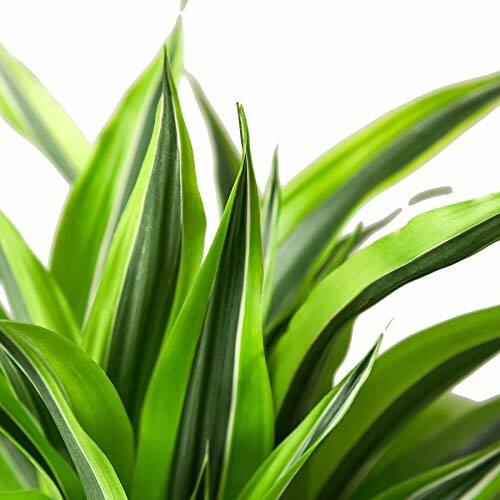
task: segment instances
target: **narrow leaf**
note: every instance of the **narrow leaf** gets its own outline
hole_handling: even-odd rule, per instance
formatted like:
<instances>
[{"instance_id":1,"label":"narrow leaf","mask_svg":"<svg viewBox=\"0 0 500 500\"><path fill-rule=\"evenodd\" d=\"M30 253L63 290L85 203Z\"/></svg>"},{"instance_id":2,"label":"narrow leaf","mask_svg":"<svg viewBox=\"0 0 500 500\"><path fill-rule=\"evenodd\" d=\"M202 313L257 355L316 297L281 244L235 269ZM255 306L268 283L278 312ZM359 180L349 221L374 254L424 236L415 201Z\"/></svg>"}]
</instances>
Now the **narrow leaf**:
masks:
<instances>
[{"instance_id":1,"label":"narrow leaf","mask_svg":"<svg viewBox=\"0 0 500 500\"><path fill-rule=\"evenodd\" d=\"M86 167L92 151L92 147L83 136L81 132L64 110L53 98L40 82L21 62L16 59L0 44L0 113L3 117L13 128L36 146L54 165L69 182L73 182Z\"/></svg>"},{"instance_id":2,"label":"narrow leaf","mask_svg":"<svg viewBox=\"0 0 500 500\"><path fill-rule=\"evenodd\" d=\"M134 479L133 498L161 499L166 497L176 499L189 498L205 455L205 443L209 441L210 481L212 498L233 499L273 447L273 418L272 401L263 348L261 304L262 266L259 203L249 148L247 127L242 108L239 108L243 147L243 167L229 199L214 241L190 293L161 351L146 398L141 422L137 463Z\"/></svg>"},{"instance_id":3,"label":"narrow leaf","mask_svg":"<svg viewBox=\"0 0 500 500\"><path fill-rule=\"evenodd\" d=\"M114 232L136 182L152 136L157 106L161 91L161 79L163 55L162 50L147 69L131 87L123 98L98 138L94 153L86 170L73 188L66 203L56 235L51 262L51 271L73 307L77 321L82 324L88 306L93 300ZM182 67L182 25L179 21L168 41L169 52L177 79Z\"/></svg>"}]
</instances>

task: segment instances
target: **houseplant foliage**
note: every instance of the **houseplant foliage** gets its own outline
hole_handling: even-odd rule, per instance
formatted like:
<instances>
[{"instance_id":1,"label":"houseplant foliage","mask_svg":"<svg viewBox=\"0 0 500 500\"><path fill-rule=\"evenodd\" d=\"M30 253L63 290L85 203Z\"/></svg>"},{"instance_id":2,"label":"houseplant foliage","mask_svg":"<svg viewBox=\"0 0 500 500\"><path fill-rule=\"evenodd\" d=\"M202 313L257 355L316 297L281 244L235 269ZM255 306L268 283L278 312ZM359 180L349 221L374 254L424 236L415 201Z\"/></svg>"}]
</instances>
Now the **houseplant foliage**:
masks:
<instances>
[{"instance_id":1,"label":"houseplant foliage","mask_svg":"<svg viewBox=\"0 0 500 500\"><path fill-rule=\"evenodd\" d=\"M405 284L468 257L500 239L500 193L443 207L418 216L402 228L360 249L360 245L390 219L346 233L343 229L361 205L418 167L500 103L500 74L494 74L435 91L394 110L329 150L288 184L280 186L277 151L266 188L261 195L255 181L247 121L242 106L236 107L242 145L236 147L194 76L185 72L182 51L182 24L179 20L162 50L128 90L94 144L89 144L61 107L27 68L0 46L0 110L6 121L46 155L71 187L55 237L50 267L44 268L5 215L0 215L0 279L9 303L0 308L0 498L108 499L445 498L491 498L499 492L499 399L477 403L451 394L452 387L500 350L500 307L472 312L416 333L379 356L380 339L342 380L333 377L348 351L354 320L366 310ZM176 89L183 74L188 78L212 138L216 186L221 213L218 230L203 259L205 216L197 185L193 153Z\"/></svg>"}]
</instances>

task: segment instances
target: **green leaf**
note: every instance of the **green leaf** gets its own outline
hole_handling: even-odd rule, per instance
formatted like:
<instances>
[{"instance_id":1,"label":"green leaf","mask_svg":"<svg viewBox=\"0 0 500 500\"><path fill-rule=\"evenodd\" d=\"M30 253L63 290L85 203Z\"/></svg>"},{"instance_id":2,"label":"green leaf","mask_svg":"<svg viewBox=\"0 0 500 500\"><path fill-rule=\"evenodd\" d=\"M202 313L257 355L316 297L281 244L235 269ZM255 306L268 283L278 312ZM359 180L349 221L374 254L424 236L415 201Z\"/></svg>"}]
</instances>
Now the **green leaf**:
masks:
<instances>
[{"instance_id":1,"label":"green leaf","mask_svg":"<svg viewBox=\"0 0 500 500\"><path fill-rule=\"evenodd\" d=\"M461 260L482 249L500 238L500 193L432 210L416 217L404 227L378 240L355 254L320 283L293 317L286 332L272 346L269 358L270 373L276 409L280 411L286 425L292 417L293 410L300 400L300 395L307 393L307 387L321 375L318 361L329 348L340 326L406 283Z\"/></svg>"},{"instance_id":2,"label":"green leaf","mask_svg":"<svg viewBox=\"0 0 500 500\"><path fill-rule=\"evenodd\" d=\"M54 165L69 182L73 182L86 167L92 151L92 147L62 107L57 103L40 82L21 62L16 59L0 44L0 113L3 117L13 128L36 146Z\"/></svg>"},{"instance_id":3,"label":"green leaf","mask_svg":"<svg viewBox=\"0 0 500 500\"><path fill-rule=\"evenodd\" d=\"M187 77L205 121L210 138L212 147L216 188L220 211L223 212L228 199L239 172L240 164L240 155L229 134L206 96L197 80L190 73L185 73Z\"/></svg>"},{"instance_id":4,"label":"green leaf","mask_svg":"<svg viewBox=\"0 0 500 500\"><path fill-rule=\"evenodd\" d=\"M386 489L419 474L445 463L479 451L480 449L491 445L499 437L500 425L498 418L500 411L500 397L479 403L447 393L419 414L394 440L380 458L372 467L364 479L352 494L353 498L372 498Z\"/></svg>"},{"instance_id":5,"label":"green leaf","mask_svg":"<svg viewBox=\"0 0 500 500\"><path fill-rule=\"evenodd\" d=\"M87 309L94 297L114 232L136 182L152 136L157 106L161 91L161 81L163 52L160 52L151 64L127 92L99 136L90 164L71 191L62 215L56 235L51 262L51 271L73 307L77 320L82 324ZM174 74L179 77L182 66L182 25L179 21L168 41L169 54L172 61Z\"/></svg>"},{"instance_id":6,"label":"green leaf","mask_svg":"<svg viewBox=\"0 0 500 500\"><path fill-rule=\"evenodd\" d=\"M308 498L330 498L333 490L339 499L348 497L364 477L379 455L406 423L434 400L500 350L500 306L465 315L427 329L404 340L386 352L379 358L369 379L358 395L345 418L318 450L296 488L306 488Z\"/></svg>"},{"instance_id":7,"label":"green leaf","mask_svg":"<svg viewBox=\"0 0 500 500\"><path fill-rule=\"evenodd\" d=\"M67 497L74 499L84 499L82 488L73 470L70 466L59 454L45 436L37 424L9 387L5 377L0 376L0 431L7 435L11 440L15 438L16 446L22 447L24 453L29 454L30 460L36 462L38 466L56 482Z\"/></svg>"},{"instance_id":8,"label":"green leaf","mask_svg":"<svg viewBox=\"0 0 500 500\"><path fill-rule=\"evenodd\" d=\"M486 500L495 498L500 492L500 441L496 446L455 462L436 469L425 474L411 479L377 496L376 500L398 500L402 498L407 498L411 500L417 500L447 498L470 498Z\"/></svg>"},{"instance_id":9,"label":"green leaf","mask_svg":"<svg viewBox=\"0 0 500 500\"><path fill-rule=\"evenodd\" d=\"M102 371L76 346L61 335L38 327L2 320L0 324L0 346L24 373L39 394L59 430L77 471L87 496L91 498L117 499L126 498L117 474L126 485L130 477L133 454L133 441L132 430L123 407L115 390Z\"/></svg>"},{"instance_id":10,"label":"green leaf","mask_svg":"<svg viewBox=\"0 0 500 500\"><path fill-rule=\"evenodd\" d=\"M152 140L137 182L113 239L101 282L84 334L84 348L104 368L120 394L129 413L134 419L138 417L145 391L171 315L175 318L199 267L202 256L205 221L202 203L197 187L192 149L180 108L174 84L165 66L162 103Z\"/></svg>"},{"instance_id":11,"label":"green leaf","mask_svg":"<svg viewBox=\"0 0 500 500\"><path fill-rule=\"evenodd\" d=\"M3 307L1 303L0 304L0 320L3 319L7 319L8 317L7 313Z\"/></svg>"},{"instance_id":12,"label":"green leaf","mask_svg":"<svg viewBox=\"0 0 500 500\"><path fill-rule=\"evenodd\" d=\"M38 260L8 219L0 211L0 282L4 288L10 305L12 319L28 323L36 324L53 330L65 335L73 341L78 343L81 337L79 329L69 305L54 279Z\"/></svg>"},{"instance_id":13,"label":"green leaf","mask_svg":"<svg viewBox=\"0 0 500 500\"><path fill-rule=\"evenodd\" d=\"M7 500L51 500L52 497L48 496L40 491L36 490L19 490L15 491L0 491L0 499L3 498Z\"/></svg>"},{"instance_id":14,"label":"green leaf","mask_svg":"<svg viewBox=\"0 0 500 500\"><path fill-rule=\"evenodd\" d=\"M243 148L243 167L229 199L214 241L187 299L161 351L145 401L140 428L137 464L134 477L133 499L187 498L193 490L204 457L206 441L210 443L210 480L212 497L223 499L234 498L251 475L273 448L273 417L272 400L263 349L261 304L262 266L259 202L249 148L247 127L242 108L239 109Z\"/></svg>"},{"instance_id":15,"label":"green leaf","mask_svg":"<svg viewBox=\"0 0 500 500\"><path fill-rule=\"evenodd\" d=\"M210 479L209 456L209 444L207 441L207 445L205 449L205 453L196 482L194 490L190 497L190 500L210 500Z\"/></svg>"},{"instance_id":16,"label":"green leaf","mask_svg":"<svg viewBox=\"0 0 500 500\"><path fill-rule=\"evenodd\" d=\"M327 152L283 189L283 205L279 232L280 248L276 273L276 286L272 306L273 316L267 321L273 328L282 316L306 293L308 283L314 276L337 239L340 231L354 211L370 198L411 172L441 150L461 133L497 106L500 98L500 73L462 83L440 90L416 100L386 115Z\"/></svg>"},{"instance_id":17,"label":"green leaf","mask_svg":"<svg viewBox=\"0 0 500 500\"><path fill-rule=\"evenodd\" d=\"M281 202L281 188L279 178L278 149L276 147L273 157L272 168L261 205L261 219L263 254L264 279L263 290L263 312L266 318L274 286L274 277L277 255L277 228L279 217Z\"/></svg>"},{"instance_id":18,"label":"green leaf","mask_svg":"<svg viewBox=\"0 0 500 500\"><path fill-rule=\"evenodd\" d=\"M381 336L376 344L365 357L338 386L333 389L323 398L300 424L271 454L258 469L241 493L238 498L247 500L256 499L266 499L270 500L280 498L294 477L320 444L333 430L341 421L352 404L361 388L368 378L376 359L382 338Z\"/></svg>"},{"instance_id":19,"label":"green leaf","mask_svg":"<svg viewBox=\"0 0 500 500\"><path fill-rule=\"evenodd\" d=\"M6 490L10 490L23 489L26 485L24 483L24 479L17 466L11 454L11 450L7 448L5 438L0 438L0 492L4 492Z\"/></svg>"}]
</instances>

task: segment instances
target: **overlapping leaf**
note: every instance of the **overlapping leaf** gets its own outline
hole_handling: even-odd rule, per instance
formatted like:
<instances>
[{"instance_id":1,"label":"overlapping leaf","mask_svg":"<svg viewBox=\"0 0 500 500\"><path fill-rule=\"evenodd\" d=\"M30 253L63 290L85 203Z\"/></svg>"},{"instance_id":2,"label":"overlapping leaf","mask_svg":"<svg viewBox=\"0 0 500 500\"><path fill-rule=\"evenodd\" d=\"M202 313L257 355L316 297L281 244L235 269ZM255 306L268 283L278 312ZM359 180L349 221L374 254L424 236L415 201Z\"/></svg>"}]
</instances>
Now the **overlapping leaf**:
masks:
<instances>
[{"instance_id":1,"label":"overlapping leaf","mask_svg":"<svg viewBox=\"0 0 500 500\"><path fill-rule=\"evenodd\" d=\"M353 212L366 200L412 171L439 151L462 132L498 105L500 94L500 77L498 73L483 78L454 85L418 99L386 115L327 152L285 187L283 191L283 204L279 231L280 249L276 274L276 287L270 315L267 320L268 328L276 326L307 290L307 284L314 276L335 243L339 232Z\"/></svg>"},{"instance_id":2,"label":"overlapping leaf","mask_svg":"<svg viewBox=\"0 0 500 500\"><path fill-rule=\"evenodd\" d=\"M500 351L500 306L465 315L432 327L412 336L396 345L380 357L369 379L358 395L346 417L324 442L310 462L296 486L298 491L307 492L305 497L330 498L333 491L339 499L348 497L367 473L370 467L395 434L414 416L427 405L487 360Z\"/></svg>"},{"instance_id":3,"label":"overlapping leaf","mask_svg":"<svg viewBox=\"0 0 500 500\"><path fill-rule=\"evenodd\" d=\"M258 195L251 162L246 121L240 107L243 150L243 166L229 199L216 236L191 292L162 349L145 402L141 421L137 465L134 478L134 498L160 499L166 496L173 499L188 498L192 492L204 459L207 441L209 449L211 497L225 499L234 498L258 466L271 451L273 442L273 415L271 394L263 350L261 309L262 261Z\"/></svg>"},{"instance_id":4,"label":"overlapping leaf","mask_svg":"<svg viewBox=\"0 0 500 500\"><path fill-rule=\"evenodd\" d=\"M10 306L12 319L35 324L54 330L66 336L75 342L79 342L81 337L79 329L70 307L56 282L34 255L8 219L0 212L0 282L4 287ZM0 311L0 319L6 314Z\"/></svg>"},{"instance_id":5,"label":"overlapping leaf","mask_svg":"<svg viewBox=\"0 0 500 500\"><path fill-rule=\"evenodd\" d=\"M339 327L396 289L413 280L456 262L480 250L500 238L500 193L440 208L418 216L401 229L382 238L355 254L320 283L293 317L286 332L275 342L269 358L270 371L276 407L288 421L294 407L300 404L300 398L322 373L321 360L325 357Z\"/></svg>"},{"instance_id":6,"label":"overlapping leaf","mask_svg":"<svg viewBox=\"0 0 500 500\"><path fill-rule=\"evenodd\" d=\"M72 182L84 171L92 152L92 148L75 124L62 108L52 97L35 76L20 62L16 59L0 44L0 113L11 126L41 150L68 181Z\"/></svg>"},{"instance_id":7,"label":"overlapping leaf","mask_svg":"<svg viewBox=\"0 0 500 500\"><path fill-rule=\"evenodd\" d=\"M161 78L163 54L159 54L128 91L101 133L88 167L73 188L66 203L55 239L51 263L51 270L74 309L77 320L83 322L87 306L91 302L98 285L111 240L121 215L136 182L152 136L158 102L161 92ZM179 20L168 42L168 49L175 75L178 79L182 68L182 26Z\"/></svg>"},{"instance_id":8,"label":"overlapping leaf","mask_svg":"<svg viewBox=\"0 0 500 500\"><path fill-rule=\"evenodd\" d=\"M23 372L39 394L59 430L77 471L87 496L91 498L115 499L126 498L117 473L125 485L129 481L133 455L133 440L131 427L117 393L102 371L77 347L61 335L35 326L2 320L0 324L0 347L16 364Z\"/></svg>"}]
</instances>

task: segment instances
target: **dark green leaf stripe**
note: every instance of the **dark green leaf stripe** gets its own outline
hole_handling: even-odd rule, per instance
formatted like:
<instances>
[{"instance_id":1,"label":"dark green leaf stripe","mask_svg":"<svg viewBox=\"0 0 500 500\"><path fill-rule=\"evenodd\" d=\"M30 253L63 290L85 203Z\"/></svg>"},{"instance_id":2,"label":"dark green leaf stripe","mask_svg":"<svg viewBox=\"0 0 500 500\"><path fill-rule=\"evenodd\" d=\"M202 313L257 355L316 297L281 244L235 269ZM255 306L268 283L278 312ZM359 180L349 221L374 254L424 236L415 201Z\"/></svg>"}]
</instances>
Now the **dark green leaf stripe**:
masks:
<instances>
[{"instance_id":1,"label":"dark green leaf stripe","mask_svg":"<svg viewBox=\"0 0 500 500\"><path fill-rule=\"evenodd\" d=\"M231 138L198 82L191 74L186 73L194 94L204 118L211 141L214 160L214 172L218 199L221 212L223 211L232 189L238 174L240 166L240 155Z\"/></svg>"},{"instance_id":2,"label":"dark green leaf stripe","mask_svg":"<svg viewBox=\"0 0 500 500\"><path fill-rule=\"evenodd\" d=\"M248 144L248 132L243 112L240 108L243 149L243 167L229 199L217 234L189 296L162 348L146 398L141 420L137 465L135 472L133 498L149 498L153 500L162 498L185 499L191 494L205 455L205 445L209 442L210 482L213 498L234 499L246 481L272 449L273 437L273 415L271 394L263 350L261 305L262 267L259 203Z\"/></svg>"},{"instance_id":3,"label":"dark green leaf stripe","mask_svg":"<svg viewBox=\"0 0 500 500\"><path fill-rule=\"evenodd\" d=\"M33 254L9 220L0 211L0 282L4 287L10 307L12 319L35 324L54 330L66 336L75 342L80 342L81 337L79 329L70 307L54 279Z\"/></svg>"},{"instance_id":4,"label":"dark green leaf stripe","mask_svg":"<svg viewBox=\"0 0 500 500\"><path fill-rule=\"evenodd\" d=\"M405 497L411 500L453 499L457 498L483 500L496 499L500 491L500 442L497 445L471 456L431 471L421 476L416 477L389 490L376 497L377 500L398 500Z\"/></svg>"},{"instance_id":5,"label":"dark green leaf stripe","mask_svg":"<svg viewBox=\"0 0 500 500\"><path fill-rule=\"evenodd\" d=\"M453 139L497 106L500 95L500 76L496 74L481 79L459 84L424 97L389 114L328 152L285 188L282 214L280 218L280 248L276 273L276 286L272 306L273 315L268 321L272 327L304 292L304 288L321 265L328 251L335 243L338 233L353 212L367 199L409 173L439 151Z\"/></svg>"},{"instance_id":6,"label":"dark green leaf stripe","mask_svg":"<svg viewBox=\"0 0 500 500\"><path fill-rule=\"evenodd\" d=\"M84 347L105 369L117 388L129 413L134 419L138 416L145 390L165 333L171 312L177 312L187 293L190 283L199 267L203 249L204 215L200 197L197 190L191 146L180 110L175 88L165 62L162 103L152 140L137 183L115 234L103 274L102 281L85 330Z\"/></svg>"},{"instance_id":7,"label":"dark green leaf stripe","mask_svg":"<svg viewBox=\"0 0 500 500\"><path fill-rule=\"evenodd\" d=\"M290 414L300 397L321 373L318 361L327 349L340 326L406 283L461 260L482 249L500 238L500 193L440 208L418 216L401 229L382 238L355 254L320 283L293 317L286 332L279 338L270 351L270 372L276 406L283 416Z\"/></svg>"},{"instance_id":8,"label":"dark green leaf stripe","mask_svg":"<svg viewBox=\"0 0 500 500\"><path fill-rule=\"evenodd\" d=\"M92 148L75 124L62 108L50 95L38 80L22 63L17 60L0 44L0 113L11 126L41 150L69 182L73 182L86 167L91 154Z\"/></svg>"},{"instance_id":9,"label":"dark green leaf stripe","mask_svg":"<svg viewBox=\"0 0 500 500\"><path fill-rule=\"evenodd\" d=\"M90 164L70 193L55 238L51 262L51 269L57 281L73 307L77 320L81 324L96 292L112 238L120 218L136 182L152 136L157 106L161 91L161 81L163 53L161 52L128 91L99 136ZM169 52L177 79L182 67L182 25L179 21L168 41Z\"/></svg>"},{"instance_id":10,"label":"dark green leaf stripe","mask_svg":"<svg viewBox=\"0 0 500 500\"><path fill-rule=\"evenodd\" d=\"M77 347L61 335L38 327L2 320L0 324L0 347L20 368L37 391L59 430L77 471L87 496L91 498L115 499L126 498L116 473L126 485L130 478L133 454L133 441L132 430L123 407L115 390L102 371Z\"/></svg>"},{"instance_id":11,"label":"dark green leaf stripe","mask_svg":"<svg viewBox=\"0 0 500 500\"><path fill-rule=\"evenodd\" d=\"M377 343L366 356L341 383L327 394L301 423L273 452L261 466L248 483L238 498L247 500L254 499L275 499L280 497L295 476L314 451L327 436L340 422L350 407L359 391L367 379L373 367L381 341L381 337Z\"/></svg>"},{"instance_id":12,"label":"dark green leaf stripe","mask_svg":"<svg viewBox=\"0 0 500 500\"><path fill-rule=\"evenodd\" d=\"M330 498L333 491L341 499L349 496L396 434L415 415L460 380L498 352L500 348L500 307L494 307L462 316L432 327L416 334L401 342L380 357L368 381L358 395L347 416L323 444L312 459L296 487L306 487L307 496Z\"/></svg>"}]
</instances>

